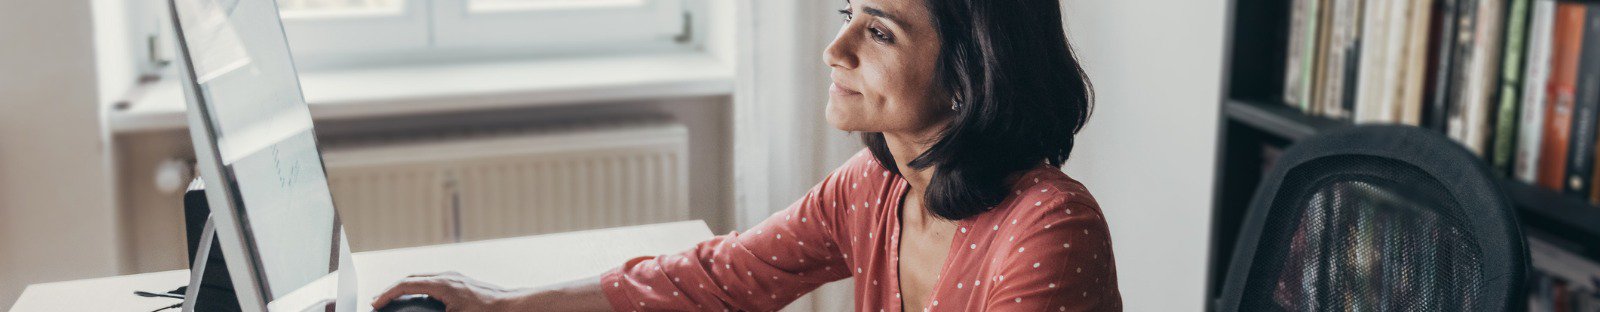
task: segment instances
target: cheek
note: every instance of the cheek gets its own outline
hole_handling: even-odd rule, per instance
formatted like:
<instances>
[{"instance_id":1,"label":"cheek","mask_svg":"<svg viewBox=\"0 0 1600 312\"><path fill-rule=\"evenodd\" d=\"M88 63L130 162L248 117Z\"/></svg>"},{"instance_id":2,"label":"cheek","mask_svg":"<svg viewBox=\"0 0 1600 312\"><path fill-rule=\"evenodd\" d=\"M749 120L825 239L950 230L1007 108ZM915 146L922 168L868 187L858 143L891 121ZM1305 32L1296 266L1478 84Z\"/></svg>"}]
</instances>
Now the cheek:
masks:
<instances>
[{"instance_id":1,"label":"cheek","mask_svg":"<svg viewBox=\"0 0 1600 312\"><path fill-rule=\"evenodd\" d=\"M836 128L847 131L882 132L920 129L940 119L943 112L937 109L941 107L948 109L948 103L941 104L932 87L932 66L915 62L890 53L861 53L860 64L855 70L861 82L861 95L847 98L830 97L825 113L827 121Z\"/></svg>"},{"instance_id":2,"label":"cheek","mask_svg":"<svg viewBox=\"0 0 1600 312\"><path fill-rule=\"evenodd\" d=\"M944 112L939 108L948 109L949 104L941 98L933 85L933 69L907 62L896 62L875 73L876 77L869 78L874 84L873 89L878 90L877 94L869 95L884 111L883 121L887 125L899 130L922 128L927 123L940 118Z\"/></svg>"}]
</instances>

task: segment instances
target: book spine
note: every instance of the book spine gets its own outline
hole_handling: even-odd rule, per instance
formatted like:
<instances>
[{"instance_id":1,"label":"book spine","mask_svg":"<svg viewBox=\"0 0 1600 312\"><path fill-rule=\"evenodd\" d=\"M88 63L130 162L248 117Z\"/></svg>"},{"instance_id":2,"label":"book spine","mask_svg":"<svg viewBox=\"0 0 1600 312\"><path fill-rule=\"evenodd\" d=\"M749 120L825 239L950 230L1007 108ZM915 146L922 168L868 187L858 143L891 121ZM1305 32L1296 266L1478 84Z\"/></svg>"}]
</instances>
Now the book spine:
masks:
<instances>
[{"instance_id":1,"label":"book spine","mask_svg":"<svg viewBox=\"0 0 1600 312\"><path fill-rule=\"evenodd\" d=\"M1404 67L1404 84L1400 100L1401 114L1401 123L1414 126L1423 126L1424 101L1427 90L1427 83L1430 48L1429 40L1432 29L1436 1L1432 0L1409 1L1411 13L1409 17L1405 59L1400 65Z\"/></svg>"},{"instance_id":2,"label":"book spine","mask_svg":"<svg viewBox=\"0 0 1600 312\"><path fill-rule=\"evenodd\" d=\"M1323 116L1335 119L1344 119L1345 114L1342 110L1344 101L1344 91L1347 87L1345 77L1348 73L1346 63L1349 59L1347 55L1352 44L1350 31L1353 27L1353 8L1358 6L1359 0L1333 0L1335 3L1332 10L1329 39L1325 66L1323 98L1318 104Z\"/></svg>"},{"instance_id":3,"label":"book spine","mask_svg":"<svg viewBox=\"0 0 1600 312\"><path fill-rule=\"evenodd\" d=\"M1591 5L1586 11L1582 34L1581 53L1576 81L1576 92L1574 100L1575 113L1573 119L1569 160L1567 171L1566 193L1588 197L1589 186L1593 173L1592 167L1595 161L1596 122L1600 120L1600 10Z\"/></svg>"},{"instance_id":4,"label":"book spine","mask_svg":"<svg viewBox=\"0 0 1600 312\"><path fill-rule=\"evenodd\" d=\"M1556 19L1553 30L1551 72L1548 88L1546 118L1539 163L1538 185L1553 190L1560 191L1565 189L1566 171L1570 133L1573 117L1573 101L1577 70L1583 42L1583 31L1587 7L1580 3L1563 2L1558 5Z\"/></svg>"},{"instance_id":5,"label":"book spine","mask_svg":"<svg viewBox=\"0 0 1600 312\"><path fill-rule=\"evenodd\" d=\"M1329 69L1333 51L1335 32L1333 26L1337 17L1335 9L1339 7L1339 0L1320 0L1317 27L1316 46L1312 51L1315 55L1309 74L1316 78L1311 79L1310 101L1304 104L1309 112L1314 116L1326 116L1324 101L1328 101L1329 95L1327 91L1332 83L1328 78L1331 74Z\"/></svg>"},{"instance_id":6,"label":"book spine","mask_svg":"<svg viewBox=\"0 0 1600 312\"><path fill-rule=\"evenodd\" d=\"M1429 67L1430 76L1427 85L1428 93L1426 99L1424 126L1442 133L1448 133L1448 123L1450 96L1452 86L1449 82L1453 68L1455 53L1456 20L1459 10L1460 0L1439 0L1434 10L1435 14L1432 35L1430 40L1433 57Z\"/></svg>"},{"instance_id":7,"label":"book spine","mask_svg":"<svg viewBox=\"0 0 1600 312\"><path fill-rule=\"evenodd\" d=\"M1378 102L1376 106L1379 110L1378 119L1388 123L1397 123L1402 121L1402 104L1401 97L1403 89L1406 85L1403 74L1406 67L1407 46L1409 42L1408 36L1410 29L1407 25L1410 21L1412 3L1422 1L1390 0L1387 4L1388 12L1385 16L1385 48L1382 52L1383 59L1380 66L1382 83L1378 91Z\"/></svg>"},{"instance_id":8,"label":"book spine","mask_svg":"<svg viewBox=\"0 0 1600 312\"><path fill-rule=\"evenodd\" d=\"M1362 51L1364 46L1369 44L1363 33L1366 15L1363 13L1369 2L1373 2L1377 0L1352 0L1347 11L1346 37L1347 43L1344 54L1346 59L1343 63L1344 69L1342 76L1344 81L1341 85L1341 100L1336 103L1336 117L1341 118L1354 119L1355 105L1358 101L1357 88L1363 73L1360 65L1363 57Z\"/></svg>"},{"instance_id":9,"label":"book spine","mask_svg":"<svg viewBox=\"0 0 1600 312\"><path fill-rule=\"evenodd\" d=\"M1300 69L1300 83L1301 89L1299 93L1298 105L1302 112L1311 112L1311 105L1314 99L1313 93L1316 86L1314 82L1317 72L1317 60L1320 54L1318 51L1322 46L1323 41L1319 40L1321 32L1325 28L1321 26L1325 19L1324 3L1329 0L1309 0L1306 6L1306 17L1304 34L1305 38L1301 48L1302 63L1298 65Z\"/></svg>"},{"instance_id":10,"label":"book spine","mask_svg":"<svg viewBox=\"0 0 1600 312\"><path fill-rule=\"evenodd\" d=\"M1529 31L1524 76L1521 94L1521 119L1515 159L1514 174L1516 180L1533 185L1537 179L1537 168L1546 106L1545 97L1549 74L1551 40L1556 4L1554 0L1535 0Z\"/></svg>"},{"instance_id":11,"label":"book spine","mask_svg":"<svg viewBox=\"0 0 1600 312\"><path fill-rule=\"evenodd\" d=\"M1383 60L1380 54L1385 50L1384 32L1388 29L1385 25L1387 21L1387 0L1367 0L1362 14L1361 38L1362 42L1358 51L1359 57L1359 63L1356 70L1359 74L1359 79L1350 82L1355 86L1353 113L1354 123L1381 122L1380 113L1379 91L1387 85L1378 76L1384 67Z\"/></svg>"},{"instance_id":12,"label":"book spine","mask_svg":"<svg viewBox=\"0 0 1600 312\"><path fill-rule=\"evenodd\" d=\"M1506 176L1511 174L1512 160L1518 115L1518 89L1521 85L1523 70L1523 55L1526 43L1529 0L1512 0L1506 25L1506 37L1501 72L1500 97L1496 120L1492 162L1495 174Z\"/></svg>"},{"instance_id":13,"label":"book spine","mask_svg":"<svg viewBox=\"0 0 1600 312\"><path fill-rule=\"evenodd\" d=\"M1305 34L1305 29L1309 27L1308 23L1309 5L1312 0L1293 0L1293 5L1291 9L1291 18L1289 22L1289 36L1286 48L1286 58L1282 99L1284 103L1292 107L1299 108L1299 101L1303 96L1304 88L1301 80L1303 76L1301 72L1304 68L1300 65L1306 61L1303 57L1305 46L1304 42L1308 40Z\"/></svg>"},{"instance_id":14,"label":"book spine","mask_svg":"<svg viewBox=\"0 0 1600 312\"><path fill-rule=\"evenodd\" d=\"M1472 63L1475 59L1474 48L1476 43L1478 0L1464 0L1458 4L1457 22L1454 46L1450 47L1455 50L1455 58L1450 77L1446 83L1450 84L1452 91L1448 94L1449 118L1448 123L1449 137L1461 143L1476 154L1482 154L1468 139L1469 120L1470 108L1467 102L1471 84Z\"/></svg>"},{"instance_id":15,"label":"book spine","mask_svg":"<svg viewBox=\"0 0 1600 312\"><path fill-rule=\"evenodd\" d=\"M1336 118L1346 118L1353 119L1354 106L1358 100L1357 87L1360 82L1360 77L1361 71L1360 64L1362 57L1361 50L1364 45L1369 44L1362 38L1357 37L1352 39L1348 48L1344 54L1345 60L1343 63L1344 68L1341 99L1338 103Z\"/></svg>"},{"instance_id":16,"label":"book spine","mask_svg":"<svg viewBox=\"0 0 1600 312\"><path fill-rule=\"evenodd\" d=\"M1480 0L1475 24L1473 52L1471 63L1471 70L1466 77L1469 84L1465 96L1465 104L1468 109L1465 115L1466 130L1464 140L1471 149L1486 160L1490 158L1490 145L1494 129L1494 100L1498 85L1502 48L1502 42L1505 37L1506 0Z\"/></svg>"}]
</instances>

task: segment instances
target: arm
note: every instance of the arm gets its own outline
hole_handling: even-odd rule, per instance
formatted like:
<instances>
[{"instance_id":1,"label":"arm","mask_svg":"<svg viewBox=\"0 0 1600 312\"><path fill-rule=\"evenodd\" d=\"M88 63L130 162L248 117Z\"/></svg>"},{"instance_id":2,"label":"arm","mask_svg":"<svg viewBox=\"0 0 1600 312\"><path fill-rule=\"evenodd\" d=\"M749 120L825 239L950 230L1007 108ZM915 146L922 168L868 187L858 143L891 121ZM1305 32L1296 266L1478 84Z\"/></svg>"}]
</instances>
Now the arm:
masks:
<instances>
[{"instance_id":1,"label":"arm","mask_svg":"<svg viewBox=\"0 0 1600 312\"><path fill-rule=\"evenodd\" d=\"M595 312L612 311L611 307L600 288L600 275L559 284L523 291L504 305L502 311L537 311L560 312Z\"/></svg>"},{"instance_id":2,"label":"arm","mask_svg":"<svg viewBox=\"0 0 1600 312\"><path fill-rule=\"evenodd\" d=\"M684 252L673 255L636 257L598 276L535 288L505 289L451 272L417 275L405 278L373 300L373 307L380 307L403 294L426 294L445 303L453 311L601 311L708 310L713 307L735 310L762 311L776 310L823 284L849 276L849 271L824 224L835 226L830 217L806 207L820 198L809 195L789 208L772 216L746 233L734 232L707 240Z\"/></svg>"},{"instance_id":3,"label":"arm","mask_svg":"<svg viewBox=\"0 0 1600 312\"><path fill-rule=\"evenodd\" d=\"M706 310L715 307L736 310L764 311L775 310L822 285L851 275L834 235L846 226L835 212L838 202L848 202L843 193L872 165L869 154L861 153L844 166L836 170L790 207L771 216L745 233L735 232L711 238L679 254L635 257L599 276L540 288L506 290L453 273L414 276L401 281L374 300L374 307L380 306L402 294L428 294L444 302L454 311L492 311L515 310L562 311Z\"/></svg>"},{"instance_id":4,"label":"arm","mask_svg":"<svg viewBox=\"0 0 1600 312\"><path fill-rule=\"evenodd\" d=\"M614 309L647 311L660 310L714 310L718 308L733 310L764 311L776 310L825 283L849 277L850 273L833 234L843 225L835 213L834 202L848 202L842 198L843 190L855 181L849 177L861 173L848 164L835 172L788 208L775 214L743 233L737 231L702 242L682 253L670 255L637 257L602 275L600 286Z\"/></svg>"}]
</instances>

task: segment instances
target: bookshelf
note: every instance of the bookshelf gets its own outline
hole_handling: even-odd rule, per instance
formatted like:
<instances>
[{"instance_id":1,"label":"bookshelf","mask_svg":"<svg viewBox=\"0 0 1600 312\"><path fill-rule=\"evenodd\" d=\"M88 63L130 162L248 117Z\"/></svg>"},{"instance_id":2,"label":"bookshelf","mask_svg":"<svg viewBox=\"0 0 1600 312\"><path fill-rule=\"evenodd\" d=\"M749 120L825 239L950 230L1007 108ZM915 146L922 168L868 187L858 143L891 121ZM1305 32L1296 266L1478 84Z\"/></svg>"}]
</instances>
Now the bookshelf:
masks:
<instances>
[{"instance_id":1,"label":"bookshelf","mask_svg":"<svg viewBox=\"0 0 1600 312\"><path fill-rule=\"evenodd\" d=\"M1284 82L1283 75L1292 1L1274 0L1231 0L1229 8L1227 39L1223 71L1219 121L1210 249L1206 298L1207 311L1213 309L1230 261L1243 218L1263 174L1270 170L1273 153L1281 151L1299 140L1327 130L1352 126L1353 122L1309 115L1280 101ZM1499 178L1499 183L1516 208L1525 233L1592 260L1600 259L1600 208L1581 198L1573 197L1506 178Z\"/></svg>"}]
</instances>

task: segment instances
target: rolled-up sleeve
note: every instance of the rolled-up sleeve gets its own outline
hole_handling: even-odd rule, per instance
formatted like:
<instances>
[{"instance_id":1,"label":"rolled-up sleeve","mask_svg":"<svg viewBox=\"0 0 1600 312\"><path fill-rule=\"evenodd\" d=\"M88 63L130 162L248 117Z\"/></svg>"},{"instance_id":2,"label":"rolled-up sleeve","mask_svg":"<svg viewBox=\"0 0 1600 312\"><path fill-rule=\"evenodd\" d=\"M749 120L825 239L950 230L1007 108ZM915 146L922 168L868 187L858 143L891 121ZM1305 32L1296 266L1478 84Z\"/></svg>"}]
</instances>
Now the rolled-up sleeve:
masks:
<instances>
[{"instance_id":1,"label":"rolled-up sleeve","mask_svg":"<svg viewBox=\"0 0 1600 312\"><path fill-rule=\"evenodd\" d=\"M603 292L615 311L775 311L824 284L851 276L835 234L845 232L836 211L852 181L852 167L860 165L859 157L832 173L822 182L812 188L804 197L745 232L734 231L699 243L684 252L668 255L635 257L601 275Z\"/></svg>"}]
</instances>

